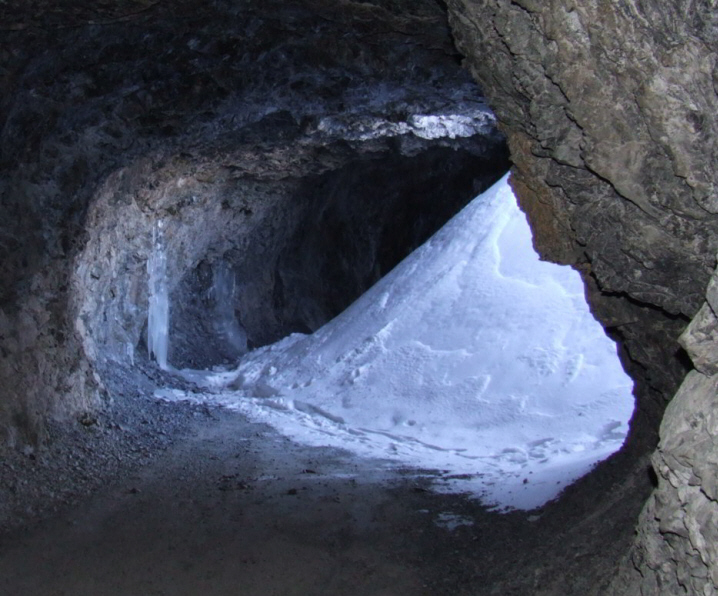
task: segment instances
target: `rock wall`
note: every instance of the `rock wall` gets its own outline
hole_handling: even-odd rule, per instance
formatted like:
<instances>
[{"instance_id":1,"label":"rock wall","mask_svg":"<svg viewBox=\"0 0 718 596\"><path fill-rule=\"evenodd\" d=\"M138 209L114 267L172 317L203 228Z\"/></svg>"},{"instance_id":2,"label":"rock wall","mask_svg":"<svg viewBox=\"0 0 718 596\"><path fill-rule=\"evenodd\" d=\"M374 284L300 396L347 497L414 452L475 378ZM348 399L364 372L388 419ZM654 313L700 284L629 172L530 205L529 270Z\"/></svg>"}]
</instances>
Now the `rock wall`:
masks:
<instances>
[{"instance_id":1,"label":"rock wall","mask_svg":"<svg viewBox=\"0 0 718 596\"><path fill-rule=\"evenodd\" d=\"M99 362L131 361L141 342L146 287L142 284L153 224L162 217L172 220L179 267L171 272L176 288L207 289L201 263L245 247L236 237L254 233L248 213L264 214L268 225L257 227L255 247L274 234L270 213L293 208L292 198L312 195L297 182L326 176L340 182L352 179L343 169L356 158L416 155L474 119L479 102L449 35L443 2L413 0L250 2L180 0L169 4L145 1L28 3L6 0L0 8L0 330L0 444L18 446L43 440L42 420L71 415L100 403ZM712 0L582 2L562 0L446 0L455 42L493 107L508 138L515 167L513 182L534 229L536 246L545 257L581 270L593 310L620 346L623 362L637 382L638 406L629 443L618 460L639 484L641 455L655 448L665 407L683 381L664 418L654 464L657 487L640 520L638 538L608 594L716 593L715 527L715 420L716 302L710 281L718 248L716 176L718 14ZM693 322L680 345L677 339L692 318ZM278 271L289 261L276 256Z\"/></svg>"},{"instance_id":2,"label":"rock wall","mask_svg":"<svg viewBox=\"0 0 718 596\"><path fill-rule=\"evenodd\" d=\"M714 419L716 342L715 301L705 291L714 268L718 239L717 148L718 120L718 14L713 1L596 2L513 0L449 0L450 16L457 43L491 103L508 137L515 166L513 183L534 228L537 248L548 259L572 265L582 271L594 310L609 331L623 342L625 363L639 383L635 427L657 428L657 422L689 364L677 341L690 318L694 319L682 342L697 369L689 374L669 407L660 429L660 446L653 460L658 485L640 520L635 546L607 594L716 594L718 567L715 548L716 496L716 428ZM649 434L641 437L648 444L656 438Z\"/></svg>"},{"instance_id":3,"label":"rock wall","mask_svg":"<svg viewBox=\"0 0 718 596\"><path fill-rule=\"evenodd\" d=\"M337 172L336 187L352 177L344 170L357 162L365 171L418 158L423 182L436 179L427 204L447 203L454 209L489 180L483 175L507 166L504 144L469 75L462 71L443 10L432 1L418 2L404 15L402 5L317 1L139 3L121 0L101 5L82 1L39 6L10 1L0 5L0 291L0 447L41 443L44 419L67 417L98 406L104 397L98 373L104 367L131 363L141 352L147 305L146 267L154 225L165 220L170 262L168 280L174 295L207 291L202 265L227 257L246 282L241 298L264 312L246 324L269 331L263 342L291 326L293 314L271 306L292 303L294 288L277 280L292 276L284 235L292 235L313 194L311 184ZM191 364L203 323L190 321L203 307L177 309L175 320L181 364ZM216 346L207 348L203 365L223 351ZM320 199L329 205L339 194L327 191ZM377 194L381 175L365 188ZM447 197L459 189L458 204ZM347 204L364 199L347 195ZM364 272L361 284L376 273ZM400 218L399 210L384 215Z\"/></svg>"},{"instance_id":4,"label":"rock wall","mask_svg":"<svg viewBox=\"0 0 718 596\"><path fill-rule=\"evenodd\" d=\"M715 345L718 338L718 273L714 273L708 286L707 301L679 339L697 368L688 374L666 411L660 430L661 442L652 460L660 482L644 509L638 527L638 540L613 584L616 593L629 589L638 594L718 594L718 414L718 352Z\"/></svg>"}]
</instances>

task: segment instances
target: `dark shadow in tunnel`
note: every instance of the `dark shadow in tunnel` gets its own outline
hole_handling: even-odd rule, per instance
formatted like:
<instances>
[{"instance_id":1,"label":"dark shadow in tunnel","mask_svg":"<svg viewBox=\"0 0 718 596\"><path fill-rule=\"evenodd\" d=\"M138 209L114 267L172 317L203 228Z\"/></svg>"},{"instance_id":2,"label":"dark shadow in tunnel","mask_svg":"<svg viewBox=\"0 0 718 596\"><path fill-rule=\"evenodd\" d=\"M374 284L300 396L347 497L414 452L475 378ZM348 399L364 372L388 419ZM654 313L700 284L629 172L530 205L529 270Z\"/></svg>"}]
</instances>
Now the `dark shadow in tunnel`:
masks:
<instances>
[{"instance_id":1,"label":"dark shadow in tunnel","mask_svg":"<svg viewBox=\"0 0 718 596\"><path fill-rule=\"evenodd\" d=\"M485 151L486 139L477 139L475 151L438 146L406 156L399 149L376 157L355 160L334 171L305 179L291 198L293 213L291 218L271 218L254 234L259 239L244 250L230 250L218 256L205 258L184 275L172 297L170 360L174 367L199 369L235 362L243 353L225 334L217 331L213 281L217 268L225 267L232 273L236 287L233 295L235 316L246 334L249 348L270 344L292 333L313 332L341 312L435 232L474 197L495 182L509 168L508 152L504 143L493 141L493 150ZM262 238L270 233L273 246L266 248Z\"/></svg>"}]
</instances>

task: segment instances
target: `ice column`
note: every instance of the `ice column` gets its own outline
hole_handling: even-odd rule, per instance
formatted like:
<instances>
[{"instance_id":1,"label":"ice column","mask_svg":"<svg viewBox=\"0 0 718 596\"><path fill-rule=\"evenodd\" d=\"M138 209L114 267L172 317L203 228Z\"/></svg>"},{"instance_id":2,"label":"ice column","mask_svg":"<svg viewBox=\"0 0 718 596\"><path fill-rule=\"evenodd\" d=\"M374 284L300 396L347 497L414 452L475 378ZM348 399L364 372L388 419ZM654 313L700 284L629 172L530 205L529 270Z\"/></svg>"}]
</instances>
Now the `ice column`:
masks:
<instances>
[{"instance_id":1,"label":"ice column","mask_svg":"<svg viewBox=\"0 0 718 596\"><path fill-rule=\"evenodd\" d=\"M148 349L150 356L154 357L160 367L164 370L168 370L169 320L169 297L167 277L167 260L164 243L163 222L159 220L153 229L153 246L147 263L149 290L148 326Z\"/></svg>"},{"instance_id":2,"label":"ice column","mask_svg":"<svg viewBox=\"0 0 718 596\"><path fill-rule=\"evenodd\" d=\"M213 281L212 292L214 300L215 317L214 321L217 334L221 337L231 346L241 354L247 353L247 336L245 331L238 321L234 310L236 286L236 279L234 273L225 261L219 261L213 265Z\"/></svg>"}]
</instances>

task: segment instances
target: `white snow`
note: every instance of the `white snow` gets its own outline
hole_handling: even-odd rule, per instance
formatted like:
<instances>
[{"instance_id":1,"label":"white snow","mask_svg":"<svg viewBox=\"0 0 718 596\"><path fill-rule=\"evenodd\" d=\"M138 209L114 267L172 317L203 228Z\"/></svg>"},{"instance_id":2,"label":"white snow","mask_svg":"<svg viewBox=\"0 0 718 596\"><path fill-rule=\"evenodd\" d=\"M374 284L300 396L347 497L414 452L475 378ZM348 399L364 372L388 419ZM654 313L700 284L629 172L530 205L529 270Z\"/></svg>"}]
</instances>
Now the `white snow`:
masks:
<instances>
[{"instance_id":1,"label":"white snow","mask_svg":"<svg viewBox=\"0 0 718 596\"><path fill-rule=\"evenodd\" d=\"M368 116L358 119L356 115L346 116L333 116L322 118L318 125L318 131L339 135L348 140L366 140L412 134L420 138L429 139L470 137L479 134L485 134L495 126L495 117L487 106L480 104L466 107L461 113L413 114L401 121L388 120L381 116Z\"/></svg>"},{"instance_id":2,"label":"white snow","mask_svg":"<svg viewBox=\"0 0 718 596\"><path fill-rule=\"evenodd\" d=\"M488 123L493 119L483 111L479 111L475 114L469 115L454 114L440 115L412 115L407 122L412 133L421 138L428 139L470 137L487 128Z\"/></svg>"},{"instance_id":3,"label":"white snow","mask_svg":"<svg viewBox=\"0 0 718 596\"><path fill-rule=\"evenodd\" d=\"M295 439L310 444L340 446L364 456L381 458L399 465L438 470L435 483L438 490L471 492L495 507L532 509L557 496L562 489L622 446L634 405L631 380L620 367L615 346L589 312L580 276L571 269L540 261L532 247L530 230L505 178L479 197L338 317L310 336L296 335L246 355L237 370L197 373L194 378L208 389L205 394L162 393L163 399L203 399L221 403L268 423Z\"/></svg>"}]
</instances>

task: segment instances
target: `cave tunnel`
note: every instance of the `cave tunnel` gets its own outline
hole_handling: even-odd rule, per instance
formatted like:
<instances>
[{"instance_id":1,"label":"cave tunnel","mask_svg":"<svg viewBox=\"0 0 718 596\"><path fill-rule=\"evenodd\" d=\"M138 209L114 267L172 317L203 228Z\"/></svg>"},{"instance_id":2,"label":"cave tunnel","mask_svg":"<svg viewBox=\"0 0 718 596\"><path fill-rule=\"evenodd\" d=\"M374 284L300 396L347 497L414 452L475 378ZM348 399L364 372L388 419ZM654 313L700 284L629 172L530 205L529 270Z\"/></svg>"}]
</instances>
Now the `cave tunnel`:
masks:
<instances>
[{"instance_id":1,"label":"cave tunnel","mask_svg":"<svg viewBox=\"0 0 718 596\"><path fill-rule=\"evenodd\" d=\"M176 2L119 0L98 5L71 0L50 6L4 2L0 8L0 255L0 460L1 496L0 593L15 594L644 594L718 593L716 455L716 212L716 18L709 2L655 2L651 6L452 0L333 2L329 0ZM223 375L251 349L273 350L279 340L313 333L334 319L510 168L512 187L533 231L533 244L543 259L571 267L581 276L590 310L616 345L620 361L635 384L636 407L624 447L552 501L530 511L497 512L459 494L436 492L430 487L441 470L391 469L333 447L298 445L263 424L201 400L197 379L176 371L206 369ZM151 303L159 298L170 307L167 357L158 355ZM275 398L272 383L262 381L263 397Z\"/></svg>"}]
</instances>

